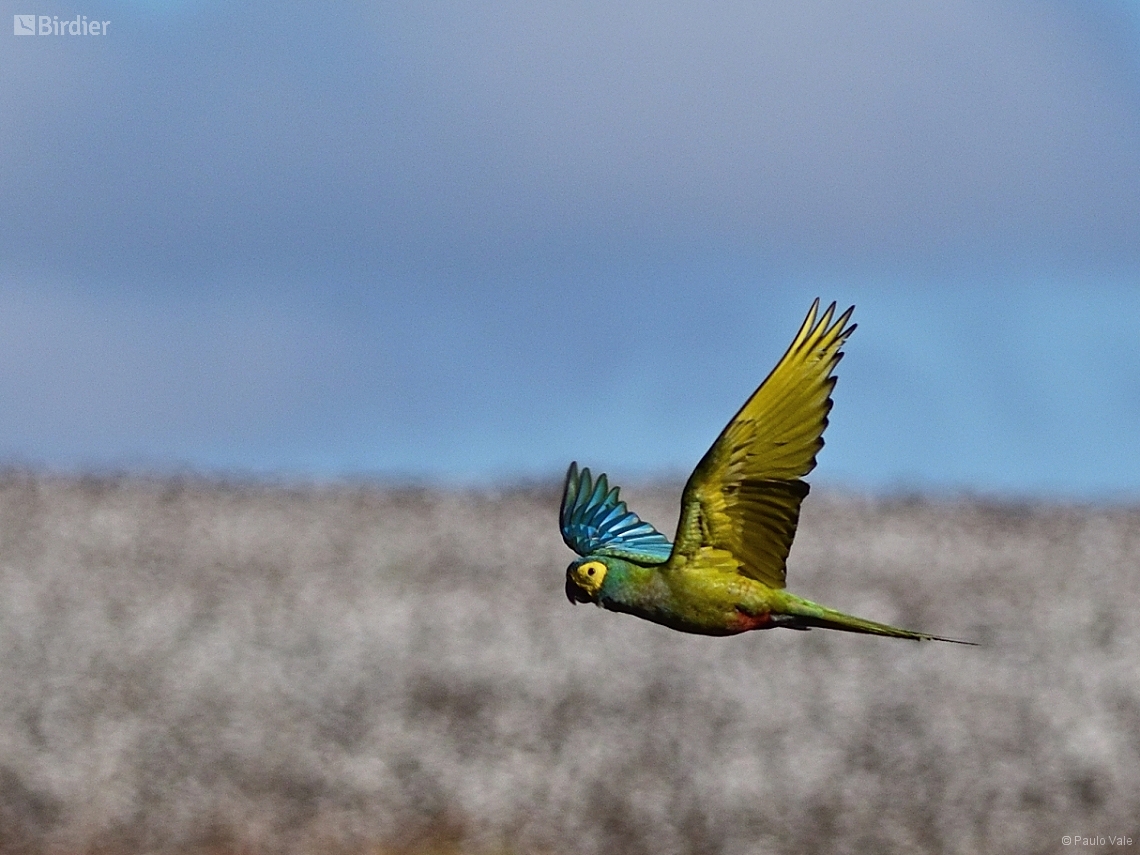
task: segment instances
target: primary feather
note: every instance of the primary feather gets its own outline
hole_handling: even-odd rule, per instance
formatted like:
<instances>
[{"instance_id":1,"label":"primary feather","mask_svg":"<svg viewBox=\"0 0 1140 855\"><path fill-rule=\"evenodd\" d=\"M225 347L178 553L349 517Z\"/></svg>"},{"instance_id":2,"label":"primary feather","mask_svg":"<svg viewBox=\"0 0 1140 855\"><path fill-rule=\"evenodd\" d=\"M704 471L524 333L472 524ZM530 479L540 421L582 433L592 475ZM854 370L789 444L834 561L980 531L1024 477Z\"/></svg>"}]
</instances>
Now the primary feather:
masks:
<instances>
[{"instance_id":1,"label":"primary feather","mask_svg":"<svg viewBox=\"0 0 1140 855\"><path fill-rule=\"evenodd\" d=\"M682 512L676 536L677 552L693 560L703 552L723 550L739 559L739 572L776 589L785 587L786 562L798 522L801 503L810 489L800 478L813 470L832 403L830 396L835 384L834 369L842 356L840 348L856 327L847 325L853 306L833 322L834 302L817 321L818 298L785 355L726 427L692 473L682 494Z\"/></svg>"}]
</instances>

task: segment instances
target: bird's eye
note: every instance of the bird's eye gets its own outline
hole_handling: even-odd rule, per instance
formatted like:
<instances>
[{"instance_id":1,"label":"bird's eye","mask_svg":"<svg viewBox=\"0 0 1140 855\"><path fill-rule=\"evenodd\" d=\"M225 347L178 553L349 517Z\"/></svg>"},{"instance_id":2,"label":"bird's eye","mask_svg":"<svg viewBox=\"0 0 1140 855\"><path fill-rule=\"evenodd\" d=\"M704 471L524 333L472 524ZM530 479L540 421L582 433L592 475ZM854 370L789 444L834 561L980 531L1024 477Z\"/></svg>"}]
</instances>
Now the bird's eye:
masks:
<instances>
[{"instance_id":1,"label":"bird's eye","mask_svg":"<svg viewBox=\"0 0 1140 855\"><path fill-rule=\"evenodd\" d=\"M588 567L586 571L587 575L591 576L595 575L595 571L596 572L594 567Z\"/></svg>"}]
</instances>

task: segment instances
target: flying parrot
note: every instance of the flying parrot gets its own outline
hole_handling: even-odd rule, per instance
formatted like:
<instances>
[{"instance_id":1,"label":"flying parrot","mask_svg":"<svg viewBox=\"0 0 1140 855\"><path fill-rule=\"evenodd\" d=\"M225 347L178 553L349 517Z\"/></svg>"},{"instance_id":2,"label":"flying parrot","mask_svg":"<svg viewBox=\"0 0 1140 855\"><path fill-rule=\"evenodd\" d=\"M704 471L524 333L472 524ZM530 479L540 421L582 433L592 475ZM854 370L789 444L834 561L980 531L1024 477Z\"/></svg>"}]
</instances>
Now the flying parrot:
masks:
<instances>
[{"instance_id":1,"label":"flying parrot","mask_svg":"<svg viewBox=\"0 0 1140 855\"><path fill-rule=\"evenodd\" d=\"M809 485L801 479L815 467L836 380L832 373L842 356L841 348L856 326L848 325L854 306L834 320L835 302L820 316L817 298L785 355L718 437L692 473L682 493L681 512L674 543L628 509L603 473L595 480L588 469L569 466L560 511L560 527L565 543L581 557L566 568L566 594L571 603L590 602L614 611L628 613L683 632L720 636L776 627L805 630L817 627L898 638L968 643L861 619L818 604L785 591L786 562Z\"/></svg>"}]
</instances>

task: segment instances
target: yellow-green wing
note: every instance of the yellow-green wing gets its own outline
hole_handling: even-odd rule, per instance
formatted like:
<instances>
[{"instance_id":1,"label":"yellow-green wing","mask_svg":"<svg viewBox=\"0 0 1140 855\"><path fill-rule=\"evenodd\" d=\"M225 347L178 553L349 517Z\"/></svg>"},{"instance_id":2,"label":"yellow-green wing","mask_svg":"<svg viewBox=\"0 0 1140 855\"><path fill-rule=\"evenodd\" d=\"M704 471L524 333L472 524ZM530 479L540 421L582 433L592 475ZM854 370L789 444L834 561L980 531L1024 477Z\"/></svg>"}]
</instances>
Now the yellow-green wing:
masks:
<instances>
[{"instance_id":1,"label":"yellow-green wing","mask_svg":"<svg viewBox=\"0 0 1140 855\"><path fill-rule=\"evenodd\" d=\"M810 487L800 479L814 468L832 403L830 395L836 381L832 372L842 356L840 348L856 326L846 326L854 306L833 321L834 303L818 318L818 298L785 355L720 435L689 478L683 493L681 515L673 552L688 561L711 551L728 551L741 563L738 571L774 588L784 588L787 558L797 525L801 503Z\"/></svg>"}]
</instances>

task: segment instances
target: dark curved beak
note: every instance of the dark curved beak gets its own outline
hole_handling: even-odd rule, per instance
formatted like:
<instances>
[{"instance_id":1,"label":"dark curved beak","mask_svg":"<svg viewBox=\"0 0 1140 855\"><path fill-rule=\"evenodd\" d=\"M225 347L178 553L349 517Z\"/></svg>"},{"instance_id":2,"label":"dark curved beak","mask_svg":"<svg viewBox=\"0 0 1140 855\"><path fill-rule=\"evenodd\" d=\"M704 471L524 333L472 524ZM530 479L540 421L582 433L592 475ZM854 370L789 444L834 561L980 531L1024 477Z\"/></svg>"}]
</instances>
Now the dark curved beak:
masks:
<instances>
[{"instance_id":1,"label":"dark curved beak","mask_svg":"<svg viewBox=\"0 0 1140 855\"><path fill-rule=\"evenodd\" d=\"M581 589L578 585L574 583L569 574L567 574L565 590L568 600L573 604L589 602L589 598L585 591Z\"/></svg>"}]
</instances>

